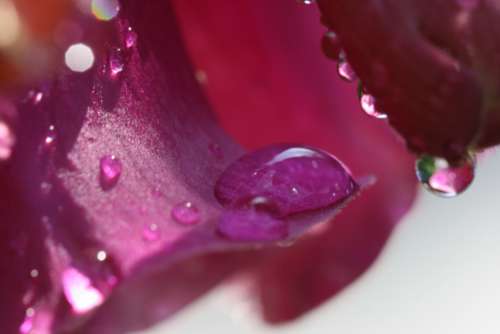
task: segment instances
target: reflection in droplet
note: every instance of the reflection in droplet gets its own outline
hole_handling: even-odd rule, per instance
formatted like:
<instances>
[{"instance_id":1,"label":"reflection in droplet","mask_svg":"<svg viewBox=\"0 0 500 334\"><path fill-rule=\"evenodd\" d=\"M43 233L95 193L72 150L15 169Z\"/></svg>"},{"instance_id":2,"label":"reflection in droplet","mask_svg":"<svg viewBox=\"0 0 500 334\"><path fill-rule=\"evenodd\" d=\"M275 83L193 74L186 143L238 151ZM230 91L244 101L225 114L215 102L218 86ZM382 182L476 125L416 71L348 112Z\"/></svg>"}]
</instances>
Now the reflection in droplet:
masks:
<instances>
[{"instance_id":1,"label":"reflection in droplet","mask_svg":"<svg viewBox=\"0 0 500 334\"><path fill-rule=\"evenodd\" d=\"M120 6L118 0L92 0L91 7L92 14L98 19L103 21L107 21L111 20L117 16L120 10Z\"/></svg>"},{"instance_id":2,"label":"reflection in droplet","mask_svg":"<svg viewBox=\"0 0 500 334\"><path fill-rule=\"evenodd\" d=\"M465 191L470 185L474 179L475 167L475 155L469 154L460 161L453 164L442 158L424 155L416 161L416 173L418 180L432 193L444 197L453 197Z\"/></svg>"},{"instance_id":3,"label":"reflection in droplet","mask_svg":"<svg viewBox=\"0 0 500 334\"><path fill-rule=\"evenodd\" d=\"M92 49L88 46L82 43L78 43L70 46L67 50L65 54L65 63L67 67L71 70L75 72L84 72L88 70L93 66L95 58Z\"/></svg>"},{"instance_id":4,"label":"reflection in droplet","mask_svg":"<svg viewBox=\"0 0 500 334\"><path fill-rule=\"evenodd\" d=\"M171 215L174 220L179 223L186 225L193 225L199 222L200 218L200 213L197 207L193 203L189 201L185 201L178 204L173 207L171 211Z\"/></svg>"},{"instance_id":5,"label":"reflection in droplet","mask_svg":"<svg viewBox=\"0 0 500 334\"><path fill-rule=\"evenodd\" d=\"M158 225L153 223L154 224L149 224L143 228L143 239L146 241L154 241L158 239L159 237L159 230Z\"/></svg>"},{"instance_id":6,"label":"reflection in droplet","mask_svg":"<svg viewBox=\"0 0 500 334\"><path fill-rule=\"evenodd\" d=\"M11 157L15 143L15 135L10 127L7 123L0 120L0 162L8 160Z\"/></svg>"}]
</instances>

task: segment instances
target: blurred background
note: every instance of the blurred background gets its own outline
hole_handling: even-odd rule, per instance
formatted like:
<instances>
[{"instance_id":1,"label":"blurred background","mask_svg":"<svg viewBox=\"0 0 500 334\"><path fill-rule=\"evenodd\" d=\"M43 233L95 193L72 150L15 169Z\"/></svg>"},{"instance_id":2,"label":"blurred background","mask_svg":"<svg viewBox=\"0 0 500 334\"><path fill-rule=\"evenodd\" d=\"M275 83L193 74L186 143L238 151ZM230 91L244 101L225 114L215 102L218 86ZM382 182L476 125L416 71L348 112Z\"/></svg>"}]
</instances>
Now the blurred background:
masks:
<instances>
[{"instance_id":1,"label":"blurred background","mask_svg":"<svg viewBox=\"0 0 500 334\"><path fill-rule=\"evenodd\" d=\"M260 321L250 301L244 299L237 287L221 287L195 302L175 317L143 333L152 334L174 333L179 334L190 333L287 334L318 333L365 334L389 334L396 333L415 334L470 333L493 334L500 333L500 244L499 240L500 228L500 152L490 151L479 160L476 179L470 189L460 196L452 199L439 198L424 191L420 192L415 208L403 219L375 264L363 277L335 297L302 318L286 326L270 328Z\"/></svg>"}]
</instances>

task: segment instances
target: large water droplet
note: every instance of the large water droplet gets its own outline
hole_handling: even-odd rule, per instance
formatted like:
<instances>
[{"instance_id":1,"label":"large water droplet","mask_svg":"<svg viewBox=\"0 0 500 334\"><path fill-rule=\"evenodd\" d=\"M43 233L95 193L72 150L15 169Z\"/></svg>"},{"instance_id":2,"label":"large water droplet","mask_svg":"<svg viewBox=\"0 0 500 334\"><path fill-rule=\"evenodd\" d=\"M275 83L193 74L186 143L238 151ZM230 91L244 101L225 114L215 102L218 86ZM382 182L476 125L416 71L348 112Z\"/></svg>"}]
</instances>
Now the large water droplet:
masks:
<instances>
[{"instance_id":1,"label":"large water droplet","mask_svg":"<svg viewBox=\"0 0 500 334\"><path fill-rule=\"evenodd\" d=\"M200 219L200 213L197 207L191 202L186 201L178 204L173 207L171 211L171 215L174 220L179 223L186 225L193 225L198 223Z\"/></svg>"},{"instance_id":2,"label":"large water droplet","mask_svg":"<svg viewBox=\"0 0 500 334\"><path fill-rule=\"evenodd\" d=\"M416 174L419 181L432 193L444 197L453 197L461 193L467 189L474 179L475 167L475 158L471 153L457 163L451 164L446 160L442 158L424 155L416 161Z\"/></svg>"},{"instance_id":3,"label":"large water droplet","mask_svg":"<svg viewBox=\"0 0 500 334\"><path fill-rule=\"evenodd\" d=\"M234 241L264 241L275 241L285 239L288 235L288 225L284 221L274 217L264 210L264 211L251 208L250 209L232 210L225 211L220 218L217 228L219 233L223 236Z\"/></svg>"},{"instance_id":4,"label":"large water droplet","mask_svg":"<svg viewBox=\"0 0 500 334\"><path fill-rule=\"evenodd\" d=\"M62 277L63 291L66 298L75 313L80 314L89 312L103 303L105 299L105 295L96 287L94 285L91 279L75 268L71 267L64 271Z\"/></svg>"},{"instance_id":5,"label":"large water droplet","mask_svg":"<svg viewBox=\"0 0 500 334\"><path fill-rule=\"evenodd\" d=\"M352 82L356 80L357 76L354 70L349 63L346 58L345 54L342 51L339 55L337 67L337 71L340 78L348 82Z\"/></svg>"},{"instance_id":6,"label":"large water droplet","mask_svg":"<svg viewBox=\"0 0 500 334\"><path fill-rule=\"evenodd\" d=\"M376 106L376 99L371 95L364 92L362 92L360 98L360 104L363 111L368 115L375 118L380 119L386 119L388 115L378 110Z\"/></svg>"},{"instance_id":7,"label":"large water droplet","mask_svg":"<svg viewBox=\"0 0 500 334\"><path fill-rule=\"evenodd\" d=\"M101 187L106 190L110 189L116 185L122 173L122 163L118 158L113 155L106 155L100 159L100 179Z\"/></svg>"},{"instance_id":8,"label":"large water droplet","mask_svg":"<svg viewBox=\"0 0 500 334\"><path fill-rule=\"evenodd\" d=\"M0 162L8 160L12 156L13 149L15 142L15 135L10 127L7 123L0 120Z\"/></svg>"},{"instance_id":9,"label":"large water droplet","mask_svg":"<svg viewBox=\"0 0 500 334\"><path fill-rule=\"evenodd\" d=\"M123 50L119 48L115 48L113 49L112 49L109 55L109 69L111 78L115 78L123 71L125 66L124 55Z\"/></svg>"},{"instance_id":10,"label":"large water droplet","mask_svg":"<svg viewBox=\"0 0 500 334\"><path fill-rule=\"evenodd\" d=\"M118 0L92 0L91 7L92 14L98 19L103 21L107 21L111 20L117 16L120 10L120 6Z\"/></svg>"},{"instance_id":11,"label":"large water droplet","mask_svg":"<svg viewBox=\"0 0 500 334\"><path fill-rule=\"evenodd\" d=\"M231 208L240 208L251 200L257 198L262 197L272 202L275 209L273 213L277 218L300 212L328 207L342 202L359 189L346 167L334 157L323 151L309 147L286 144L269 146L245 155L229 166L220 177L215 186L215 196L224 207Z\"/></svg>"}]
</instances>

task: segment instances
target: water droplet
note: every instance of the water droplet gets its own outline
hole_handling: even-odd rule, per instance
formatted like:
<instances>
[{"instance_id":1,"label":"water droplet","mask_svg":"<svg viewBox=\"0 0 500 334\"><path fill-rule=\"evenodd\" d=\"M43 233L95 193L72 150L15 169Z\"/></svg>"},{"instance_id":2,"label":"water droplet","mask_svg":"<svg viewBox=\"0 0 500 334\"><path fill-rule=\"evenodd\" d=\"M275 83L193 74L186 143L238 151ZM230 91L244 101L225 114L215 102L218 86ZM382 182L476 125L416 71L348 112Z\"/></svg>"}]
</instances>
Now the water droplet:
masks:
<instances>
[{"instance_id":1,"label":"water droplet","mask_svg":"<svg viewBox=\"0 0 500 334\"><path fill-rule=\"evenodd\" d=\"M122 171L122 164L120 160L113 155L106 155L100 159L100 179L101 187L105 190L110 189L116 185L121 175Z\"/></svg>"},{"instance_id":2,"label":"water droplet","mask_svg":"<svg viewBox=\"0 0 500 334\"><path fill-rule=\"evenodd\" d=\"M115 78L116 77L124 70L125 64L123 50L119 48L115 48L113 49L112 49L109 55L109 69L111 78Z\"/></svg>"},{"instance_id":3,"label":"water droplet","mask_svg":"<svg viewBox=\"0 0 500 334\"><path fill-rule=\"evenodd\" d=\"M240 208L251 199L263 197L272 202L275 207L275 216L281 217L300 212L328 207L340 203L357 191L358 187L345 166L334 157L323 151L308 147L285 144L267 146L252 153L247 154L229 166L221 175L215 186L215 196L224 207L235 209Z\"/></svg>"},{"instance_id":4,"label":"water droplet","mask_svg":"<svg viewBox=\"0 0 500 334\"><path fill-rule=\"evenodd\" d=\"M30 90L27 95L24 101L25 102L29 102L33 104L34 105L38 105L42 100L44 95L42 91L34 90Z\"/></svg>"},{"instance_id":5,"label":"water droplet","mask_svg":"<svg viewBox=\"0 0 500 334\"><path fill-rule=\"evenodd\" d=\"M105 299L104 293L97 288L93 283L91 279L75 268L69 267L62 273L62 282L64 295L75 313L80 314L86 313L94 309L103 303Z\"/></svg>"},{"instance_id":6,"label":"water droplet","mask_svg":"<svg viewBox=\"0 0 500 334\"><path fill-rule=\"evenodd\" d=\"M96 255L96 259L100 262L106 261L107 257L107 255L106 251L102 250L98 251Z\"/></svg>"},{"instance_id":7,"label":"water droplet","mask_svg":"<svg viewBox=\"0 0 500 334\"><path fill-rule=\"evenodd\" d=\"M311 4L315 3L316 0L297 0L297 2L298 2L305 5L311 5Z\"/></svg>"},{"instance_id":8,"label":"water droplet","mask_svg":"<svg viewBox=\"0 0 500 334\"><path fill-rule=\"evenodd\" d=\"M187 225L192 225L198 223L200 219L200 213L197 207L191 202L186 201L181 203L180 203L173 207L171 213L172 218L179 223Z\"/></svg>"},{"instance_id":9,"label":"water droplet","mask_svg":"<svg viewBox=\"0 0 500 334\"><path fill-rule=\"evenodd\" d=\"M126 32L125 33L125 44L126 48L130 49L130 48L134 47L137 41L137 35L135 31L133 31L132 27L128 27Z\"/></svg>"},{"instance_id":10,"label":"water droplet","mask_svg":"<svg viewBox=\"0 0 500 334\"><path fill-rule=\"evenodd\" d=\"M329 31L324 34L322 39L321 42L321 46L323 51L325 55L332 59L338 60L341 50L341 46L340 41L337 35L333 31Z\"/></svg>"},{"instance_id":11,"label":"water droplet","mask_svg":"<svg viewBox=\"0 0 500 334\"><path fill-rule=\"evenodd\" d=\"M88 46L82 43L78 43L70 46L67 50L65 54L65 63L67 67L71 70L75 72L84 72L88 70L93 66L95 59L92 49Z\"/></svg>"},{"instance_id":12,"label":"water droplet","mask_svg":"<svg viewBox=\"0 0 500 334\"><path fill-rule=\"evenodd\" d=\"M41 182L40 187L41 194L45 196L49 195L51 192L53 187L51 183L47 182Z\"/></svg>"},{"instance_id":13,"label":"water droplet","mask_svg":"<svg viewBox=\"0 0 500 334\"><path fill-rule=\"evenodd\" d=\"M372 95L362 92L361 95L360 100L360 104L363 111L368 115L374 117L378 119L386 119L388 115L376 109L376 101L374 97Z\"/></svg>"},{"instance_id":14,"label":"water droplet","mask_svg":"<svg viewBox=\"0 0 500 334\"><path fill-rule=\"evenodd\" d=\"M35 314L35 310L30 307L26 309L25 313L25 317L19 328L19 330L20 334L28 334L32 333L33 327L33 318Z\"/></svg>"},{"instance_id":15,"label":"water droplet","mask_svg":"<svg viewBox=\"0 0 500 334\"><path fill-rule=\"evenodd\" d=\"M44 145L46 149L51 149L54 147L57 136L56 129L54 125L50 125L47 133L44 140Z\"/></svg>"},{"instance_id":16,"label":"water droplet","mask_svg":"<svg viewBox=\"0 0 500 334\"><path fill-rule=\"evenodd\" d=\"M240 210L230 210L226 211L222 214L217 227L218 232L223 236L234 241L246 241L250 242L261 241L275 241L285 239L288 235L288 225L284 221L274 217L264 211L252 209L242 209Z\"/></svg>"},{"instance_id":17,"label":"water droplet","mask_svg":"<svg viewBox=\"0 0 500 334\"><path fill-rule=\"evenodd\" d=\"M32 269L30 272L30 277L35 278L37 278L39 275L39 271L36 269Z\"/></svg>"},{"instance_id":18,"label":"water droplet","mask_svg":"<svg viewBox=\"0 0 500 334\"><path fill-rule=\"evenodd\" d=\"M143 239L146 241L153 241L158 240L159 236L159 229L158 225L153 223L154 224L149 224L143 228Z\"/></svg>"},{"instance_id":19,"label":"water droplet","mask_svg":"<svg viewBox=\"0 0 500 334\"><path fill-rule=\"evenodd\" d=\"M0 120L0 162L8 160L11 157L15 143L15 136L11 128L7 123Z\"/></svg>"},{"instance_id":20,"label":"water droplet","mask_svg":"<svg viewBox=\"0 0 500 334\"><path fill-rule=\"evenodd\" d=\"M472 182L474 178L475 168L475 155L469 154L460 161L453 164L442 158L424 155L416 161L416 174L419 181L432 193L444 197L454 197L466 190Z\"/></svg>"},{"instance_id":21,"label":"water droplet","mask_svg":"<svg viewBox=\"0 0 500 334\"><path fill-rule=\"evenodd\" d=\"M196 80L201 84L206 84L207 80L207 75L205 71L201 70L196 70L195 75Z\"/></svg>"},{"instance_id":22,"label":"water droplet","mask_svg":"<svg viewBox=\"0 0 500 334\"><path fill-rule=\"evenodd\" d=\"M120 6L118 0L92 0L91 7L92 14L98 19L103 21L107 21L111 20L117 16L120 10Z\"/></svg>"},{"instance_id":23,"label":"water droplet","mask_svg":"<svg viewBox=\"0 0 500 334\"><path fill-rule=\"evenodd\" d=\"M353 69L347 60L345 54L342 52L340 52L338 60L337 69L338 74L340 78L348 82L352 82L356 80L357 76Z\"/></svg>"}]
</instances>

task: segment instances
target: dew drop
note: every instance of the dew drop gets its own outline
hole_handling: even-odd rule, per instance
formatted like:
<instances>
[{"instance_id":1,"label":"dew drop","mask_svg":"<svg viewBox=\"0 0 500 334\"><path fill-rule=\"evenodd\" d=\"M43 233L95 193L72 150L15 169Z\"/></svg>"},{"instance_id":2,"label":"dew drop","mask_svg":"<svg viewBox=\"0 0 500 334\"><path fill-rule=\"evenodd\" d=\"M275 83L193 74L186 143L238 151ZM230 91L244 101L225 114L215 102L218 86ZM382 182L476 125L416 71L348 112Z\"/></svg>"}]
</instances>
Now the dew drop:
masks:
<instances>
[{"instance_id":1,"label":"dew drop","mask_svg":"<svg viewBox=\"0 0 500 334\"><path fill-rule=\"evenodd\" d=\"M222 173L215 186L215 196L223 206L229 209L239 209L251 199L264 198L273 203L275 217L283 217L291 214L328 207L341 203L356 192L359 187L352 178L347 168L334 157L325 152L310 147L286 144L268 146L248 154L233 163Z\"/></svg>"},{"instance_id":2,"label":"dew drop","mask_svg":"<svg viewBox=\"0 0 500 334\"><path fill-rule=\"evenodd\" d=\"M136 32L131 28L133 27L128 27L126 32L125 33L125 45L127 49L129 49L135 46L137 42L137 36Z\"/></svg>"},{"instance_id":3,"label":"dew drop","mask_svg":"<svg viewBox=\"0 0 500 334\"><path fill-rule=\"evenodd\" d=\"M363 92L361 92L360 100L360 104L363 111L368 115L375 118L380 119L386 119L388 115L376 109L376 102L375 98L371 95Z\"/></svg>"},{"instance_id":4,"label":"dew drop","mask_svg":"<svg viewBox=\"0 0 500 334\"><path fill-rule=\"evenodd\" d=\"M149 224L143 228L143 239L146 241L154 241L158 240L159 236L159 229L158 225L153 223L154 224Z\"/></svg>"},{"instance_id":5,"label":"dew drop","mask_svg":"<svg viewBox=\"0 0 500 334\"><path fill-rule=\"evenodd\" d=\"M33 318L35 314L35 310L30 307L26 309L24 319L19 328L19 330L20 334L28 334L33 333Z\"/></svg>"},{"instance_id":6,"label":"dew drop","mask_svg":"<svg viewBox=\"0 0 500 334\"><path fill-rule=\"evenodd\" d=\"M311 5L311 4L315 3L316 0L297 0L297 2L298 2L305 5Z\"/></svg>"},{"instance_id":7,"label":"dew drop","mask_svg":"<svg viewBox=\"0 0 500 334\"><path fill-rule=\"evenodd\" d=\"M339 59L339 57L341 50L341 46L340 41L336 33L332 31L327 31L323 36L321 42L321 46L323 51L325 55L332 59L336 59L335 60Z\"/></svg>"},{"instance_id":8,"label":"dew drop","mask_svg":"<svg viewBox=\"0 0 500 334\"><path fill-rule=\"evenodd\" d=\"M70 46L67 50L65 54L65 63L67 67L71 70L75 72L84 72L88 70L93 66L95 58L92 49L88 46L82 43L78 43Z\"/></svg>"},{"instance_id":9,"label":"dew drop","mask_svg":"<svg viewBox=\"0 0 500 334\"><path fill-rule=\"evenodd\" d=\"M62 277L63 291L67 301L68 301L71 306L73 311L77 314L81 314L86 313L94 309L103 303L105 299L104 293L97 288L93 283L91 279L75 268L69 267L63 272Z\"/></svg>"},{"instance_id":10,"label":"dew drop","mask_svg":"<svg viewBox=\"0 0 500 334\"><path fill-rule=\"evenodd\" d=\"M30 272L30 277L33 278L37 278L39 275L39 271L36 269L32 269Z\"/></svg>"},{"instance_id":11,"label":"dew drop","mask_svg":"<svg viewBox=\"0 0 500 334\"><path fill-rule=\"evenodd\" d=\"M107 252L103 250L99 250L101 251L98 251L96 255L96 259L100 262L102 262L106 261L107 257Z\"/></svg>"},{"instance_id":12,"label":"dew drop","mask_svg":"<svg viewBox=\"0 0 500 334\"><path fill-rule=\"evenodd\" d=\"M443 197L454 197L463 192L468 188L474 179L475 167L475 155L469 154L457 163L451 164L446 160L442 158L425 155L421 156L416 162L416 174L419 182L423 184L425 188L434 194Z\"/></svg>"},{"instance_id":13,"label":"dew drop","mask_svg":"<svg viewBox=\"0 0 500 334\"><path fill-rule=\"evenodd\" d=\"M193 225L198 223L200 219L200 213L197 207L191 202L186 201L178 204L173 207L171 211L171 215L174 220L179 223L186 225Z\"/></svg>"},{"instance_id":14,"label":"dew drop","mask_svg":"<svg viewBox=\"0 0 500 334\"><path fill-rule=\"evenodd\" d=\"M11 128L7 123L0 120L0 162L8 160L12 156L14 146L16 141L15 136Z\"/></svg>"},{"instance_id":15,"label":"dew drop","mask_svg":"<svg viewBox=\"0 0 500 334\"><path fill-rule=\"evenodd\" d=\"M28 102L34 105L36 105L40 104L42 100L44 95L42 91L34 90L30 90L27 95L24 101L24 102Z\"/></svg>"},{"instance_id":16,"label":"dew drop","mask_svg":"<svg viewBox=\"0 0 500 334\"><path fill-rule=\"evenodd\" d=\"M125 64L123 50L119 48L116 48L112 49L109 55L109 70L111 78L115 78L124 70Z\"/></svg>"},{"instance_id":17,"label":"dew drop","mask_svg":"<svg viewBox=\"0 0 500 334\"><path fill-rule=\"evenodd\" d=\"M196 70L195 73L195 77L197 81L201 84L206 84L207 82L207 75L205 71L201 70Z\"/></svg>"},{"instance_id":18,"label":"dew drop","mask_svg":"<svg viewBox=\"0 0 500 334\"><path fill-rule=\"evenodd\" d=\"M120 10L120 6L118 0L92 0L91 5L91 9L92 13L98 20L107 21L111 20L117 16Z\"/></svg>"},{"instance_id":19,"label":"dew drop","mask_svg":"<svg viewBox=\"0 0 500 334\"><path fill-rule=\"evenodd\" d=\"M116 185L122 173L122 163L118 158L113 155L106 155L100 159L100 181L101 187L105 190L110 189Z\"/></svg>"},{"instance_id":20,"label":"dew drop","mask_svg":"<svg viewBox=\"0 0 500 334\"><path fill-rule=\"evenodd\" d=\"M356 80L357 78L356 74L351 66L347 60L345 54L342 52L340 52L338 60L337 69L338 74L340 78L348 82L352 82Z\"/></svg>"},{"instance_id":21,"label":"dew drop","mask_svg":"<svg viewBox=\"0 0 500 334\"><path fill-rule=\"evenodd\" d=\"M50 125L48 129L44 139L43 140L42 148L48 153L52 152L55 148L56 147L57 133L56 129L54 125Z\"/></svg>"}]
</instances>

